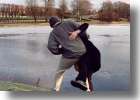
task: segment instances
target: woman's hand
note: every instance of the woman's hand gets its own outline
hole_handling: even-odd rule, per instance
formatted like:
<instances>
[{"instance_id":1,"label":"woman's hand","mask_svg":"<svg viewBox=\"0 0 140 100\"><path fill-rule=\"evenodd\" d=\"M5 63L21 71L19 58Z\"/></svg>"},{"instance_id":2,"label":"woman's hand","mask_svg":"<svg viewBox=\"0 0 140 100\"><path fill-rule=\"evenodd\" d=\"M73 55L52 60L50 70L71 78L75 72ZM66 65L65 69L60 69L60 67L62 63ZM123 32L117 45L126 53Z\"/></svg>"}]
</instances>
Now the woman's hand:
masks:
<instances>
[{"instance_id":1,"label":"woman's hand","mask_svg":"<svg viewBox=\"0 0 140 100\"><path fill-rule=\"evenodd\" d=\"M75 40L80 32L82 31L79 30L77 30L73 32L69 32L69 39L71 40Z\"/></svg>"}]
</instances>

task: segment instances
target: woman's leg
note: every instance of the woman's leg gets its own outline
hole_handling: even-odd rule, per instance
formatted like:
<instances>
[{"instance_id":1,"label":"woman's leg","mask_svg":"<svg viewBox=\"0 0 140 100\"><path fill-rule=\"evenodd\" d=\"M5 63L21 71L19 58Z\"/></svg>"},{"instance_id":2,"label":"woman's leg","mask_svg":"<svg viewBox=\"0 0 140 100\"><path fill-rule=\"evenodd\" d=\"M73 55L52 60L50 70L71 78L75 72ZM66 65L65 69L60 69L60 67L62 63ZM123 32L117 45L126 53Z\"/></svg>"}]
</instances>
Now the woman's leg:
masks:
<instances>
[{"instance_id":1,"label":"woman's leg","mask_svg":"<svg viewBox=\"0 0 140 100\"><path fill-rule=\"evenodd\" d=\"M77 71L78 71L79 72L74 82L74 80L71 81L71 85L82 90L86 91L87 89L86 79L87 77L86 72L86 68L84 64L78 63L75 65ZM77 70L77 69L78 69L79 70Z\"/></svg>"},{"instance_id":2,"label":"woman's leg","mask_svg":"<svg viewBox=\"0 0 140 100\"><path fill-rule=\"evenodd\" d=\"M93 87L92 78L92 73L88 73L87 77L88 81L89 87L90 92L94 91Z\"/></svg>"},{"instance_id":3,"label":"woman's leg","mask_svg":"<svg viewBox=\"0 0 140 100\"><path fill-rule=\"evenodd\" d=\"M77 64L79 65L79 69L78 72L79 72L76 78L76 81L80 80L84 82L86 82L87 74L86 76L87 72L86 74L86 68L84 64Z\"/></svg>"}]
</instances>

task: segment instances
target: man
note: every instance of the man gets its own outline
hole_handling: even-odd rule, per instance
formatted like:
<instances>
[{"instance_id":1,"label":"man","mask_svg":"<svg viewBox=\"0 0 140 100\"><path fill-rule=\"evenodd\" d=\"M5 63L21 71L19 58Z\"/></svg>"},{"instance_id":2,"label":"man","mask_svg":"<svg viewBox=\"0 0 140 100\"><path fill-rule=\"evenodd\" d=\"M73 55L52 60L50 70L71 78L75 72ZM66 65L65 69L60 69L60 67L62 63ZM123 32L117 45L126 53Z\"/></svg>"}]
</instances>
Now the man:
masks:
<instances>
[{"instance_id":1,"label":"man","mask_svg":"<svg viewBox=\"0 0 140 100\"><path fill-rule=\"evenodd\" d=\"M51 33L50 34L48 42L48 48L53 54L57 55L62 54L61 60L60 61L59 66L56 72L55 79L55 83L54 90L56 91L60 91L60 89L64 74L64 72L77 62L82 55L86 53L86 49L84 44L79 36L73 36L77 34L74 34L69 37L69 32L72 32L76 30L79 26L79 25L71 21L68 21L60 22L60 19L57 17L52 17L49 19L49 23L50 25L53 29ZM78 37L75 39L73 39L73 37Z\"/></svg>"}]
</instances>

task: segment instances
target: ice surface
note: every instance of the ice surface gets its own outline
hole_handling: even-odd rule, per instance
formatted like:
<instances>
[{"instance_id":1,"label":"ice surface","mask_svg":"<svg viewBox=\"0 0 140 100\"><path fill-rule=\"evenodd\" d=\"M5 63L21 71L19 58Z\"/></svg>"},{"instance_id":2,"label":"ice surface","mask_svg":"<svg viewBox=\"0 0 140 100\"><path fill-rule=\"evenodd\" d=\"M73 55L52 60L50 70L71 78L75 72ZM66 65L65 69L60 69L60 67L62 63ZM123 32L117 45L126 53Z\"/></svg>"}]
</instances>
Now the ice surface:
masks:
<instances>
[{"instance_id":1,"label":"ice surface","mask_svg":"<svg viewBox=\"0 0 140 100\"><path fill-rule=\"evenodd\" d=\"M40 82L39 85L43 87L46 87L51 88L53 85L53 79L59 62L60 56L55 56L50 53L47 48L46 49L49 34L52 29L48 26L33 26L23 27L17 26L19 27L0 27L0 80L7 80L19 82L29 83L35 85L38 79L40 78ZM93 75L93 79L94 87L96 91L103 91L120 90L120 91L129 89L130 81L130 25L91 25L87 31L90 35L90 39L99 49L101 53L101 58L102 66L101 70ZM70 80L74 79L77 74L73 68L72 68L66 72L65 75L62 87L62 91L69 91L71 92L76 91L78 92L79 90L74 88L70 84Z\"/></svg>"}]
</instances>

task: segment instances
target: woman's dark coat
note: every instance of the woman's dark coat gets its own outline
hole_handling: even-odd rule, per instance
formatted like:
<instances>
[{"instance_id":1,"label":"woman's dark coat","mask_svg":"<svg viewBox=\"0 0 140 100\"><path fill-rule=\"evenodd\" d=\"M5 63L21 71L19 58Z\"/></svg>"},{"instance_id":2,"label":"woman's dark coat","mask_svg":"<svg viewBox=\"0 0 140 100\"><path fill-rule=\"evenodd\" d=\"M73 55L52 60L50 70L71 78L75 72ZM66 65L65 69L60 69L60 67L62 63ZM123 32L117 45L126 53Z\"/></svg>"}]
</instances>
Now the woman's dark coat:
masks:
<instances>
[{"instance_id":1,"label":"woman's dark coat","mask_svg":"<svg viewBox=\"0 0 140 100\"><path fill-rule=\"evenodd\" d=\"M79 33L80 37L85 45L87 52L82 56L78 62L78 65L79 63L82 67L84 65L85 68L86 66L87 73L94 73L98 71L100 69L101 65L101 59L99 50L97 49L93 43L89 40L87 35L86 32L87 31L81 31L80 35ZM80 30L84 30L88 28L88 25L89 24L86 23L82 24L79 28Z\"/></svg>"}]
</instances>

